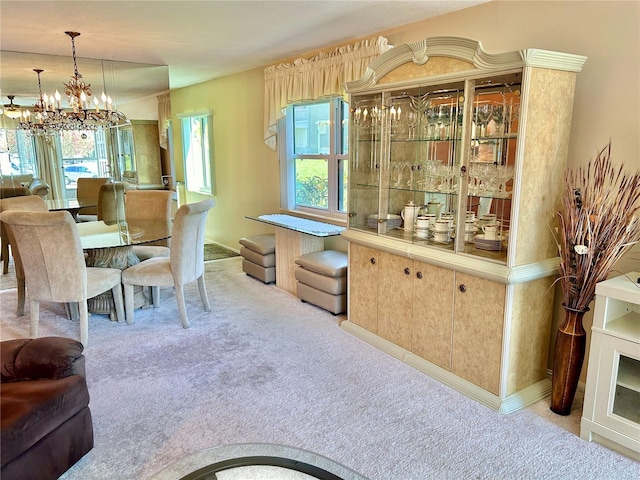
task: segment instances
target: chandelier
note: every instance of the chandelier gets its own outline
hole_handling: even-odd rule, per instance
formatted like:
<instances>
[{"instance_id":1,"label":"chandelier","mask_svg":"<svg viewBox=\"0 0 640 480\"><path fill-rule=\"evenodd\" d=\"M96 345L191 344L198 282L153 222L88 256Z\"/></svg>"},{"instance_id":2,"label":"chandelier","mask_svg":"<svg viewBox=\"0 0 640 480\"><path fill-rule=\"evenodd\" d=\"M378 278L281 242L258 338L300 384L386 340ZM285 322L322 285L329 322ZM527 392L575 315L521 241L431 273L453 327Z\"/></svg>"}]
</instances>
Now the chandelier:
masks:
<instances>
[{"instance_id":1,"label":"chandelier","mask_svg":"<svg viewBox=\"0 0 640 480\"><path fill-rule=\"evenodd\" d=\"M75 46L75 39L81 33L68 31L64 33L71 38L74 73L69 82L64 84L64 91L68 101L68 108L64 109L61 105L61 94L57 91L51 95L42 92L40 74L44 71L40 69L34 69L38 78L39 101L33 106L33 112L26 110L22 113L18 128L26 131L32 135L52 135L61 131L70 130L96 130L115 126L128 122L124 114L113 109L112 99L103 90L100 101L96 96L91 102L92 93L91 84L85 82L78 70Z\"/></svg>"},{"instance_id":2,"label":"chandelier","mask_svg":"<svg viewBox=\"0 0 640 480\"><path fill-rule=\"evenodd\" d=\"M14 119L20 118L22 114L21 108L13 103L14 95L9 95L6 97L10 100L10 104L6 104L1 108L3 109L2 113L9 118Z\"/></svg>"}]
</instances>

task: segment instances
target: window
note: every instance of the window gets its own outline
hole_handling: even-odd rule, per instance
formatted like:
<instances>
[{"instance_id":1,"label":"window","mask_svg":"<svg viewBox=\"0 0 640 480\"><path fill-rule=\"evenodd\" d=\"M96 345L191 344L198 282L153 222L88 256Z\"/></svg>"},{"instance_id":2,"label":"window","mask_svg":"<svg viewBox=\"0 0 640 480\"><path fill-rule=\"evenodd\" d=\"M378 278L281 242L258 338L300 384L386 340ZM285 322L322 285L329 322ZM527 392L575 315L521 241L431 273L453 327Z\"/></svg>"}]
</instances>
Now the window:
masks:
<instances>
[{"instance_id":1,"label":"window","mask_svg":"<svg viewBox=\"0 0 640 480\"><path fill-rule=\"evenodd\" d=\"M280 132L284 148L280 153L286 157L281 163L281 175L283 180L282 203L283 208L328 217L345 219L347 209L348 140L348 105L340 98L320 102L295 104L287 108L284 131Z\"/></svg>"},{"instance_id":2,"label":"window","mask_svg":"<svg viewBox=\"0 0 640 480\"><path fill-rule=\"evenodd\" d=\"M37 168L35 154L32 139L24 132L20 130L0 129L0 174L6 175L32 174L37 177Z\"/></svg>"},{"instance_id":3,"label":"window","mask_svg":"<svg viewBox=\"0 0 640 480\"><path fill-rule=\"evenodd\" d=\"M76 198L77 178L86 177L111 177L111 168L108 160L105 139L105 133L101 128L95 131L65 130L60 132L56 139L58 155L61 160L64 173L64 181L65 197L70 198Z\"/></svg>"},{"instance_id":4,"label":"window","mask_svg":"<svg viewBox=\"0 0 640 480\"><path fill-rule=\"evenodd\" d=\"M214 190L212 145L212 117L210 113L205 114L190 114L181 116L182 129L183 151L184 170L185 180L187 190L200 193L211 194L216 194Z\"/></svg>"}]
</instances>

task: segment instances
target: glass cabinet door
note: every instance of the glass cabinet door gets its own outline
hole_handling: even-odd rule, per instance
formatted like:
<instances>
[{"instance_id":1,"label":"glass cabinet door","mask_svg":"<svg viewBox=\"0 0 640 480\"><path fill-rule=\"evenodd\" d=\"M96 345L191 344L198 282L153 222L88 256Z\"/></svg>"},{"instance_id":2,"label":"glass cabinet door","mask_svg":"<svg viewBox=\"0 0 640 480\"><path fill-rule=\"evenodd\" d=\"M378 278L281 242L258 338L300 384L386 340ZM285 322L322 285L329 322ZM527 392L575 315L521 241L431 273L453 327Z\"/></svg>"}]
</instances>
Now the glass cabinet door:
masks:
<instances>
[{"instance_id":1,"label":"glass cabinet door","mask_svg":"<svg viewBox=\"0 0 640 480\"><path fill-rule=\"evenodd\" d=\"M465 178L466 196L465 217L458 231L465 243L459 241L457 250L489 259L505 262L508 248L514 178L519 121L521 90L521 73L515 73L471 81L473 93L470 130L470 146Z\"/></svg>"},{"instance_id":2,"label":"glass cabinet door","mask_svg":"<svg viewBox=\"0 0 640 480\"><path fill-rule=\"evenodd\" d=\"M449 85L411 88L389 92L385 98L389 132L388 157L388 198L383 199L388 206L389 212L401 214L402 225L386 233L399 239L441 248L453 249L459 189L459 175L462 158L461 147L463 120L464 82Z\"/></svg>"},{"instance_id":3,"label":"glass cabinet door","mask_svg":"<svg viewBox=\"0 0 640 480\"><path fill-rule=\"evenodd\" d=\"M382 94L352 96L350 104L351 120L350 130L349 193L349 227L353 229L361 229L376 234L379 225L384 229L387 215L378 216L381 159L382 117Z\"/></svg>"}]
</instances>

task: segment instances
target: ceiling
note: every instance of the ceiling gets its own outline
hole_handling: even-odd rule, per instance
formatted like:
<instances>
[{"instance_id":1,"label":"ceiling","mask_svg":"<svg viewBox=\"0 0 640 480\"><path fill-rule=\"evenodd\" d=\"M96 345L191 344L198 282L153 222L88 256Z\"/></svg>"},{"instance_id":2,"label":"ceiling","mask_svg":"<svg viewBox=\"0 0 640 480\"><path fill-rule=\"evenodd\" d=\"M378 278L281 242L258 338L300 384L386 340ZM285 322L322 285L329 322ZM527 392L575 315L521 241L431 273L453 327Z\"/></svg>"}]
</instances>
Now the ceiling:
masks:
<instances>
[{"instance_id":1,"label":"ceiling","mask_svg":"<svg viewBox=\"0 0 640 480\"><path fill-rule=\"evenodd\" d=\"M436 0L409 1L321 0L253 1L249 0L153 1L148 0L126 1L58 1L0 0L0 49L4 52L34 53L66 57L55 74L64 74L61 80L53 76L55 68L53 64L42 75L44 91L49 90L72 75L71 40L63 33L71 29L82 34L75 40L77 57L143 64L168 66L169 88L174 89L199 83L215 78L267 65L329 46L347 43L374 33L486 2L488 0ZM45 67L24 61L18 66L9 61L8 54L0 57L0 95L15 94L17 104L22 96L29 96L20 91L29 83L37 93L37 79L32 69ZM79 72L89 81L99 82L101 74L91 70L91 76L79 60ZM158 85L150 85L147 91L135 94L141 96L159 94ZM125 96L125 84L117 85L119 96Z\"/></svg>"}]
</instances>

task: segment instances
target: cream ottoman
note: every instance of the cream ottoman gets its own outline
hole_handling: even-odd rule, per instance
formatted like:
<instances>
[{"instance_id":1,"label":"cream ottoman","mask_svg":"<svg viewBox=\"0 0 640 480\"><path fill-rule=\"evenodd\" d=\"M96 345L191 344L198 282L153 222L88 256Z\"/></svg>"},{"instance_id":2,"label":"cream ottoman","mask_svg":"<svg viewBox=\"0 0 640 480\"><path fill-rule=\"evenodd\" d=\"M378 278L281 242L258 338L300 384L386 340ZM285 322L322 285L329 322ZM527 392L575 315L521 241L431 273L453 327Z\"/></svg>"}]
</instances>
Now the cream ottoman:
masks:
<instances>
[{"instance_id":1,"label":"cream ottoman","mask_svg":"<svg viewBox=\"0 0 640 480\"><path fill-rule=\"evenodd\" d=\"M335 315L346 311L347 273L348 258L347 253L333 250L327 250L299 256L296 261L295 277L297 281L297 295L301 300L312 304L329 311Z\"/></svg>"},{"instance_id":2,"label":"cream ottoman","mask_svg":"<svg viewBox=\"0 0 640 480\"><path fill-rule=\"evenodd\" d=\"M244 237L239 240L241 246L240 253L243 258L242 267L245 273L266 283L272 283L276 281L275 258L275 234L262 234L249 237Z\"/></svg>"}]
</instances>

